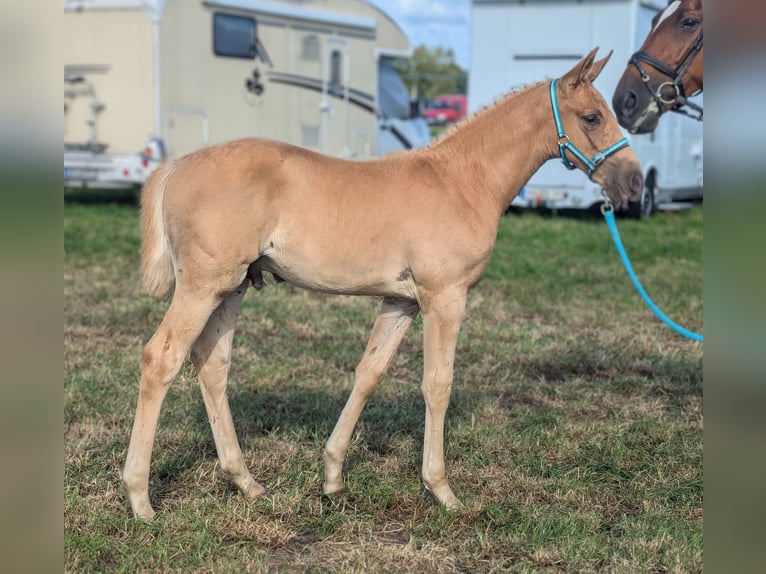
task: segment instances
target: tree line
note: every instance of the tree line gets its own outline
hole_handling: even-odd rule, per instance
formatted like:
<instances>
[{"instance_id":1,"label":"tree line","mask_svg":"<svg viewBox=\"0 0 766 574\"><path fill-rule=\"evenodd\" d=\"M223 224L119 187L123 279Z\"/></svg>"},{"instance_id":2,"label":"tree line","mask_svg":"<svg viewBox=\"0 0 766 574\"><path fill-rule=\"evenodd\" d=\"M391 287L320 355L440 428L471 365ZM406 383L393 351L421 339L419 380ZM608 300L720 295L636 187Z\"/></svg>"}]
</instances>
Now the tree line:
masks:
<instances>
[{"instance_id":1,"label":"tree line","mask_svg":"<svg viewBox=\"0 0 766 574\"><path fill-rule=\"evenodd\" d=\"M467 87L468 73L455 62L454 53L452 49L440 47L430 48L421 44L414 49L412 57L407 60L401 60L396 63L396 68L412 99L427 100L443 94L467 94Z\"/></svg>"}]
</instances>

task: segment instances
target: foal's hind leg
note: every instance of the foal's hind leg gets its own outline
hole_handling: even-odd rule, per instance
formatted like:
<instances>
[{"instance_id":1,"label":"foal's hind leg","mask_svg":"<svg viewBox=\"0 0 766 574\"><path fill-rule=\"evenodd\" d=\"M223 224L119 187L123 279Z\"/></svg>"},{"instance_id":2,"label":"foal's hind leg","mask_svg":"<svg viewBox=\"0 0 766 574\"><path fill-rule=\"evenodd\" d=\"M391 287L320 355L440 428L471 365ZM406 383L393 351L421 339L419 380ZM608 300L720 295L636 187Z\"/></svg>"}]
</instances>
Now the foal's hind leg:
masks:
<instances>
[{"instance_id":1,"label":"foal's hind leg","mask_svg":"<svg viewBox=\"0 0 766 574\"><path fill-rule=\"evenodd\" d=\"M331 435L326 444L324 457L325 463L325 473L324 494L330 494L343 490L342 467L354 427L364 406L385 373L411 322L419 309L416 303L392 299L384 299L373 329L363 357L356 370L353 389Z\"/></svg>"},{"instance_id":2,"label":"foal's hind leg","mask_svg":"<svg viewBox=\"0 0 766 574\"><path fill-rule=\"evenodd\" d=\"M226 394L227 379L231 360L231 349L235 326L242 300L247 289L247 281L226 297L210 318L205 328L192 348L192 360L199 374L199 381L218 454L219 462L223 475L235 483L245 497L254 498L264 493L266 489L254 480L247 468L238 442Z\"/></svg>"},{"instance_id":3,"label":"foal's hind leg","mask_svg":"<svg viewBox=\"0 0 766 574\"><path fill-rule=\"evenodd\" d=\"M149 502L148 483L151 454L161 407L170 384L178 373L191 346L202 330L211 314L221 300L215 296L192 291L178 285L172 302L161 324L143 350L139 395L135 418L122 479L135 517L151 519L155 513Z\"/></svg>"}]
</instances>

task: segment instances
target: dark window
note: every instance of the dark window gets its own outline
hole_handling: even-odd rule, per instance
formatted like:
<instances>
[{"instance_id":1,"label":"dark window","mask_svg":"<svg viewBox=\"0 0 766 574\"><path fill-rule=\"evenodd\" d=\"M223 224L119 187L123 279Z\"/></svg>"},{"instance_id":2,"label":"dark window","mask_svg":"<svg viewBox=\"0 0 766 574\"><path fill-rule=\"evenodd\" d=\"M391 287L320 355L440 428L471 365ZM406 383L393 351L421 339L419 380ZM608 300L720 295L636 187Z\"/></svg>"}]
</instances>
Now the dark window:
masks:
<instances>
[{"instance_id":1,"label":"dark window","mask_svg":"<svg viewBox=\"0 0 766 574\"><path fill-rule=\"evenodd\" d=\"M333 50L331 54L330 69L330 80L329 91L334 95L340 95L342 88L341 76L342 74L342 54L340 50Z\"/></svg>"},{"instance_id":2,"label":"dark window","mask_svg":"<svg viewBox=\"0 0 766 574\"><path fill-rule=\"evenodd\" d=\"M409 95L406 88L394 66L394 60L386 57L379 58L378 75L378 92L377 103L380 113L386 118L397 118L406 119L410 118L411 108L409 99Z\"/></svg>"},{"instance_id":3,"label":"dark window","mask_svg":"<svg viewBox=\"0 0 766 574\"><path fill-rule=\"evenodd\" d=\"M214 53L219 56L252 59L256 58L257 50L256 23L255 18L216 13L213 22L213 41Z\"/></svg>"}]
</instances>

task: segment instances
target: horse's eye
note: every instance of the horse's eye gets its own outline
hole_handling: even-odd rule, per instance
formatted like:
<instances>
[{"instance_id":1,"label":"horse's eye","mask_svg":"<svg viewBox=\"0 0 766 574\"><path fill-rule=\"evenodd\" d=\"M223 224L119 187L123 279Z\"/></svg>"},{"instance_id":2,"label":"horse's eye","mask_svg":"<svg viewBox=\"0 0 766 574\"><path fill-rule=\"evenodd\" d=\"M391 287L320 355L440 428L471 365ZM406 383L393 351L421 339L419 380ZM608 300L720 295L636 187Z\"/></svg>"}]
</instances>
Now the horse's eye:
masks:
<instances>
[{"instance_id":1,"label":"horse's eye","mask_svg":"<svg viewBox=\"0 0 766 574\"><path fill-rule=\"evenodd\" d=\"M697 18L691 17L686 17L681 22L681 27L686 30L692 30L696 29L700 22Z\"/></svg>"},{"instance_id":2,"label":"horse's eye","mask_svg":"<svg viewBox=\"0 0 766 574\"><path fill-rule=\"evenodd\" d=\"M585 126L589 128L594 128L600 125L601 119L598 114L589 114L582 117L582 120Z\"/></svg>"}]
</instances>

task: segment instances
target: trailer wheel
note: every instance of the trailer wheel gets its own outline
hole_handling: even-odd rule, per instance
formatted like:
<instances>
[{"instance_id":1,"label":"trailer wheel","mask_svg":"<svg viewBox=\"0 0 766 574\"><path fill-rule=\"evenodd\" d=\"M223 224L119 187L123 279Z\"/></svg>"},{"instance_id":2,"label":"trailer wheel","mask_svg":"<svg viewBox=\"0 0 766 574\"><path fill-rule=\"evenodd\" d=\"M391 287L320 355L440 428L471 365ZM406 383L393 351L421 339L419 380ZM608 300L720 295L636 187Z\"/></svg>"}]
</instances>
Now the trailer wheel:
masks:
<instances>
[{"instance_id":1,"label":"trailer wheel","mask_svg":"<svg viewBox=\"0 0 766 574\"><path fill-rule=\"evenodd\" d=\"M655 173L651 172L646 178L640 201L630 202L627 211L627 216L634 219L648 218L655 212L655 201L657 186Z\"/></svg>"}]
</instances>

